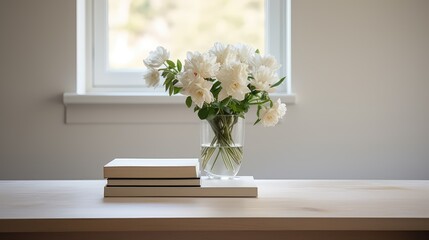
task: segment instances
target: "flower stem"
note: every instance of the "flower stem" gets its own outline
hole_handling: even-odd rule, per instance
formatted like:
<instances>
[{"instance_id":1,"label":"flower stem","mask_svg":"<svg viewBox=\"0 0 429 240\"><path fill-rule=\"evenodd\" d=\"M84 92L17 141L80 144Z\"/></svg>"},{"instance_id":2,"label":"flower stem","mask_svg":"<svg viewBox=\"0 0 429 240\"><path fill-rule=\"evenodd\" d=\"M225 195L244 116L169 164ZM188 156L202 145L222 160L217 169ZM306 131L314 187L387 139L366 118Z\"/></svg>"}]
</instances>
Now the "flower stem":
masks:
<instances>
[{"instance_id":1,"label":"flower stem","mask_svg":"<svg viewBox=\"0 0 429 240\"><path fill-rule=\"evenodd\" d=\"M224 165L228 171L235 172L236 166L241 164L243 153L241 147L235 144L232 134L235 126L238 121L238 116L232 115L218 115L213 119L207 120L213 132L213 138L209 146L203 148L201 153L202 165L203 169L206 169L209 162L210 162L210 170L214 169L216 164L219 164L217 159L221 158ZM218 152L215 154L216 150Z\"/></svg>"}]
</instances>

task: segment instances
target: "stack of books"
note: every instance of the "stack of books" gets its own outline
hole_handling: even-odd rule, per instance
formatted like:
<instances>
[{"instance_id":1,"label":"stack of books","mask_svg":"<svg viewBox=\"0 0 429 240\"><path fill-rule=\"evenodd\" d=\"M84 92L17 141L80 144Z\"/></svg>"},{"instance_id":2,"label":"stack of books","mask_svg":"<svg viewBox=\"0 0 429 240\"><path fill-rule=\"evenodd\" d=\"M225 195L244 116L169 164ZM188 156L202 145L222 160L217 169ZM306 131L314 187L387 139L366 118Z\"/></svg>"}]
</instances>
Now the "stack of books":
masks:
<instances>
[{"instance_id":1,"label":"stack of books","mask_svg":"<svg viewBox=\"0 0 429 240\"><path fill-rule=\"evenodd\" d=\"M104 196L107 197L257 197L257 188L252 177L238 177L230 180L210 179L206 177L200 177L199 164L198 159L115 159L104 166L104 177L107 178L107 184L104 189Z\"/></svg>"}]
</instances>

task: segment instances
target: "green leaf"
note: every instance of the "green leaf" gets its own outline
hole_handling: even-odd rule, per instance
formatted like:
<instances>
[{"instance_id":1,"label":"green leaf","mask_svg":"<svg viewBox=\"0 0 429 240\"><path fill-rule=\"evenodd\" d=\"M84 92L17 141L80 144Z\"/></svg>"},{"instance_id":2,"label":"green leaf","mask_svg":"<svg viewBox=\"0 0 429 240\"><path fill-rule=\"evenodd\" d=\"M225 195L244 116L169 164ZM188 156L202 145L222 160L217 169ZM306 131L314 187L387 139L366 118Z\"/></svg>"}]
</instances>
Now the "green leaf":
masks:
<instances>
[{"instance_id":1,"label":"green leaf","mask_svg":"<svg viewBox=\"0 0 429 240\"><path fill-rule=\"evenodd\" d=\"M220 92L222 88L220 86L221 83L219 82L215 82L211 88L210 90L212 93L215 99L216 98L217 100L218 95Z\"/></svg>"},{"instance_id":2,"label":"green leaf","mask_svg":"<svg viewBox=\"0 0 429 240\"><path fill-rule=\"evenodd\" d=\"M254 92L255 94L259 91L255 91L256 87L254 87L254 86L249 84L248 88L252 91L250 92Z\"/></svg>"},{"instance_id":3,"label":"green leaf","mask_svg":"<svg viewBox=\"0 0 429 240\"><path fill-rule=\"evenodd\" d=\"M170 73L168 73L166 79L166 84L170 84L171 81L175 78L174 74Z\"/></svg>"},{"instance_id":4,"label":"green leaf","mask_svg":"<svg viewBox=\"0 0 429 240\"><path fill-rule=\"evenodd\" d=\"M220 102L221 104L221 106L227 106L232 98L231 96L230 96L226 98Z\"/></svg>"},{"instance_id":5,"label":"green leaf","mask_svg":"<svg viewBox=\"0 0 429 240\"><path fill-rule=\"evenodd\" d=\"M233 112L238 113L239 111L239 110L236 104L230 104L230 107Z\"/></svg>"},{"instance_id":6,"label":"green leaf","mask_svg":"<svg viewBox=\"0 0 429 240\"><path fill-rule=\"evenodd\" d=\"M241 114L247 112L249 106L245 101L241 102L237 100L233 99L233 101L232 99L229 105L228 105L235 114Z\"/></svg>"},{"instance_id":7,"label":"green leaf","mask_svg":"<svg viewBox=\"0 0 429 240\"><path fill-rule=\"evenodd\" d=\"M260 54L260 50L258 49L256 49L255 53L258 54Z\"/></svg>"},{"instance_id":8,"label":"green leaf","mask_svg":"<svg viewBox=\"0 0 429 240\"><path fill-rule=\"evenodd\" d=\"M180 60L177 60L177 68L179 72L180 72L182 68L182 64Z\"/></svg>"},{"instance_id":9,"label":"green leaf","mask_svg":"<svg viewBox=\"0 0 429 240\"><path fill-rule=\"evenodd\" d=\"M255 125L261 121L261 119L257 119L253 125Z\"/></svg>"},{"instance_id":10,"label":"green leaf","mask_svg":"<svg viewBox=\"0 0 429 240\"><path fill-rule=\"evenodd\" d=\"M286 77L281 78L278 82L277 82L270 87L272 88L279 86L283 81L284 81Z\"/></svg>"},{"instance_id":11,"label":"green leaf","mask_svg":"<svg viewBox=\"0 0 429 240\"><path fill-rule=\"evenodd\" d=\"M174 90L173 86L170 86L169 89L169 96L172 96Z\"/></svg>"},{"instance_id":12,"label":"green leaf","mask_svg":"<svg viewBox=\"0 0 429 240\"><path fill-rule=\"evenodd\" d=\"M249 109L250 105L246 102L243 102L242 106L243 108L243 113L247 113Z\"/></svg>"},{"instance_id":13,"label":"green leaf","mask_svg":"<svg viewBox=\"0 0 429 240\"><path fill-rule=\"evenodd\" d=\"M175 87L174 85L173 89L174 88L173 92L175 93L173 94L178 94L181 90L183 88L179 87Z\"/></svg>"},{"instance_id":14,"label":"green leaf","mask_svg":"<svg viewBox=\"0 0 429 240\"><path fill-rule=\"evenodd\" d=\"M212 90L212 93L215 99L216 97L216 100L221 90L221 88L217 88L219 89Z\"/></svg>"},{"instance_id":15,"label":"green leaf","mask_svg":"<svg viewBox=\"0 0 429 240\"><path fill-rule=\"evenodd\" d=\"M175 63L174 62L170 60L166 60L167 64L168 64L169 68L175 68Z\"/></svg>"},{"instance_id":16,"label":"green leaf","mask_svg":"<svg viewBox=\"0 0 429 240\"><path fill-rule=\"evenodd\" d=\"M192 105L192 100L191 96L189 96L187 97L185 102L187 107L190 108Z\"/></svg>"},{"instance_id":17,"label":"green leaf","mask_svg":"<svg viewBox=\"0 0 429 240\"><path fill-rule=\"evenodd\" d=\"M209 109L207 108L203 108L199 110L198 113L198 117L202 120L206 119L209 114Z\"/></svg>"},{"instance_id":18,"label":"green leaf","mask_svg":"<svg viewBox=\"0 0 429 240\"><path fill-rule=\"evenodd\" d=\"M257 115L258 119L260 115L260 109L261 111L262 107L261 105L258 105L257 110Z\"/></svg>"},{"instance_id":19,"label":"green leaf","mask_svg":"<svg viewBox=\"0 0 429 240\"><path fill-rule=\"evenodd\" d=\"M208 114L206 118L208 120L213 120L216 116L216 110L213 108L208 108Z\"/></svg>"},{"instance_id":20,"label":"green leaf","mask_svg":"<svg viewBox=\"0 0 429 240\"><path fill-rule=\"evenodd\" d=\"M194 108L194 112L198 111L200 108L196 105Z\"/></svg>"},{"instance_id":21,"label":"green leaf","mask_svg":"<svg viewBox=\"0 0 429 240\"><path fill-rule=\"evenodd\" d=\"M215 82L211 88L211 92L212 91L218 88L221 84L222 83L218 81L216 82Z\"/></svg>"}]
</instances>

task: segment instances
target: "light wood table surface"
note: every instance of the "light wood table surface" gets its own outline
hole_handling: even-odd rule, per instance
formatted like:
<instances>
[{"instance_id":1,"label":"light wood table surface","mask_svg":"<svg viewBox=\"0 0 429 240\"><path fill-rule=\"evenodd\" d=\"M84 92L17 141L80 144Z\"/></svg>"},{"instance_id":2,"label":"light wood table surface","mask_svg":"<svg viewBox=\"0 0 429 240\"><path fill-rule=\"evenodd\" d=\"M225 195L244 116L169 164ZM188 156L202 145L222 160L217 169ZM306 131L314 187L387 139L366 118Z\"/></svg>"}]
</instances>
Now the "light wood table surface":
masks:
<instances>
[{"instance_id":1,"label":"light wood table surface","mask_svg":"<svg viewBox=\"0 0 429 240\"><path fill-rule=\"evenodd\" d=\"M195 239L264 239L284 239L288 237L294 239L363 239L429 239L429 181L353 180L257 180L259 198L103 198L103 190L106 180L64 181L38 181L0 181L0 239Z\"/></svg>"}]
</instances>

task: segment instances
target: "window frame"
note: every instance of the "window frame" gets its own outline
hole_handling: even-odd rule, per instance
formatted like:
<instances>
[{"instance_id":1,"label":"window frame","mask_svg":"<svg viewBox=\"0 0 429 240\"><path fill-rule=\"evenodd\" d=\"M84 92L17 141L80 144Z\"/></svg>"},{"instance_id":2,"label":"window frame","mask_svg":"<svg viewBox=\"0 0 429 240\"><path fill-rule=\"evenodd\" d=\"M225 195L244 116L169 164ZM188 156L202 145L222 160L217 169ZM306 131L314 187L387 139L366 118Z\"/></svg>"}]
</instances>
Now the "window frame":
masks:
<instances>
[{"instance_id":1,"label":"window frame","mask_svg":"<svg viewBox=\"0 0 429 240\"><path fill-rule=\"evenodd\" d=\"M142 83L135 86L125 87L127 86L105 86L99 87L94 85L94 20L93 16L94 2L107 0L76 0L76 79L76 92L65 92L63 96L64 105L98 104L172 104L183 103L185 97L180 95L170 96L160 88L155 89L153 88L141 87L144 85L140 71L136 80ZM265 5L266 9L272 9L265 23L266 27L265 29L266 35L272 34L275 37L269 37L265 42L266 53L273 55L282 64L282 68L278 71L280 76L287 76L285 83L276 93L272 94L272 97L280 97L284 103L295 104L296 97L292 90L291 81L292 72L291 65L291 40L290 36L291 28L291 0L266 0Z\"/></svg>"}]
</instances>

